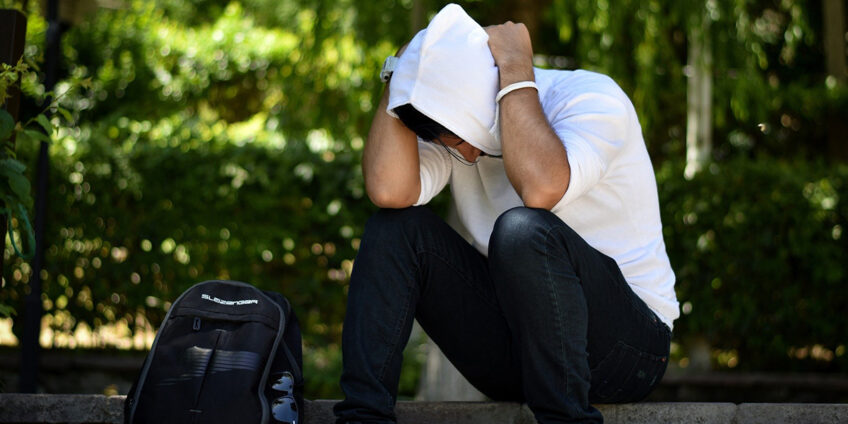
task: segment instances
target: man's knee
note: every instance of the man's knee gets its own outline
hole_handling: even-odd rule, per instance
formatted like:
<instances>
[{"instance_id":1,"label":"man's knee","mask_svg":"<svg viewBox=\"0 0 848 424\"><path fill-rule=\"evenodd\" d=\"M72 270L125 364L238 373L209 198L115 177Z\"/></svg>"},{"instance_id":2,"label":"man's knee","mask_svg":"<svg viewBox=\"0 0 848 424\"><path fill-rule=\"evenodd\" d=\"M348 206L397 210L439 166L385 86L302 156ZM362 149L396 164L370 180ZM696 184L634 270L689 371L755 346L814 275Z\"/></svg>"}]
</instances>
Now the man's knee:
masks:
<instances>
[{"instance_id":1,"label":"man's knee","mask_svg":"<svg viewBox=\"0 0 848 424\"><path fill-rule=\"evenodd\" d=\"M516 207L505 212L496 220L489 244L489 260L502 260L509 258L522 257L526 260L532 260L537 258L549 249L559 247L581 237L557 216L547 210L522 207ZM560 253L567 255L567 250Z\"/></svg>"},{"instance_id":2,"label":"man's knee","mask_svg":"<svg viewBox=\"0 0 848 424\"><path fill-rule=\"evenodd\" d=\"M519 247L527 243L540 238L544 238L553 227L566 225L561 220L549 211L542 209L538 209L523 207L517 207L508 210L499 216L495 223L490 242L490 247L502 248Z\"/></svg>"}]
</instances>

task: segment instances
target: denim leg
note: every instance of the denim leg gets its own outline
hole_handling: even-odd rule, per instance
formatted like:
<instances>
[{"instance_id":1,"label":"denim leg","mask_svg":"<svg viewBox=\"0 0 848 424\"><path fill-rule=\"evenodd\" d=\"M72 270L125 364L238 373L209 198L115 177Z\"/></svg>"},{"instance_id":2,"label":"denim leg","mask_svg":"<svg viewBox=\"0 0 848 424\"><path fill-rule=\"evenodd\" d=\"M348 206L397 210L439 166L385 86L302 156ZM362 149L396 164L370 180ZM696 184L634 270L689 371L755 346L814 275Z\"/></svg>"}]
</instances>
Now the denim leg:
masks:
<instances>
[{"instance_id":1,"label":"denim leg","mask_svg":"<svg viewBox=\"0 0 848 424\"><path fill-rule=\"evenodd\" d=\"M490 397L507 399L520 396L518 372L511 357L511 342L505 320L494 295L486 259L433 213L425 208L408 208L400 210L381 210L370 219L366 227L351 277L343 335L343 371L340 384L346 398L334 408L339 423L382 423L395 421L394 410L403 350L410 334L413 317L417 317L423 328L468 379Z\"/></svg>"},{"instance_id":2,"label":"denim leg","mask_svg":"<svg viewBox=\"0 0 848 424\"><path fill-rule=\"evenodd\" d=\"M668 353L669 334L667 329L629 288L615 261L594 249L550 211L516 207L499 216L490 240L489 262L496 293L508 321L514 344L520 347L524 397L540 423L571 422L602 422L602 416L589 402L630 401L645 396L665 369L660 355ZM595 396L598 392L612 393L610 397ZM627 376L618 379L619 373Z\"/></svg>"}]
</instances>

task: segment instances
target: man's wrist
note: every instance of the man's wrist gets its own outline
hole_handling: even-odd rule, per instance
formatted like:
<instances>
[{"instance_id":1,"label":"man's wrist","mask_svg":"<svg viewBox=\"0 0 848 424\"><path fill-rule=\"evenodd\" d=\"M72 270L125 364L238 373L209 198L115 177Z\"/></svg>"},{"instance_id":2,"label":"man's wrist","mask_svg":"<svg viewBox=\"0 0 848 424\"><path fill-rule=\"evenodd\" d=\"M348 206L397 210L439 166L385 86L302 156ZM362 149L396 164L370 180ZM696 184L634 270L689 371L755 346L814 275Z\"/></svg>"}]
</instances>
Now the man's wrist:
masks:
<instances>
[{"instance_id":1,"label":"man's wrist","mask_svg":"<svg viewBox=\"0 0 848 424\"><path fill-rule=\"evenodd\" d=\"M499 104L502 98L514 91L526 88L532 88L538 91L538 87L534 81L522 81L508 85L500 90L497 94L495 100L496 103Z\"/></svg>"},{"instance_id":2,"label":"man's wrist","mask_svg":"<svg viewBox=\"0 0 848 424\"><path fill-rule=\"evenodd\" d=\"M500 87L502 88L514 83L524 81L535 81L535 77L533 69L532 62L520 61L516 61L514 62L508 62L498 65L499 71Z\"/></svg>"}]
</instances>

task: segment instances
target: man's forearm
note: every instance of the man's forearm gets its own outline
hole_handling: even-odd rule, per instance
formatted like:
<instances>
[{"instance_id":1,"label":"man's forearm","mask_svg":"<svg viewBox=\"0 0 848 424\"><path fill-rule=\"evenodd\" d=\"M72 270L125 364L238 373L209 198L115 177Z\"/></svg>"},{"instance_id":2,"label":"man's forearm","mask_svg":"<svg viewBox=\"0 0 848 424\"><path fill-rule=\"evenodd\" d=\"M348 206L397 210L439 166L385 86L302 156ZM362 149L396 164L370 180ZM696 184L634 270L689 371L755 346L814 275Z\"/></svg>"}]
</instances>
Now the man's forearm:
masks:
<instances>
[{"instance_id":1,"label":"man's forearm","mask_svg":"<svg viewBox=\"0 0 848 424\"><path fill-rule=\"evenodd\" d=\"M500 104L500 123L504 164L508 178L526 206L546 209L550 210L563 196L568 186L570 175L570 169L565 149L561 141L549 124L542 109L537 91L529 88L523 88L512 92L502 98ZM499 67L500 73L501 89L515 82L534 80L532 63L508 64Z\"/></svg>"},{"instance_id":2,"label":"man's forearm","mask_svg":"<svg viewBox=\"0 0 848 424\"><path fill-rule=\"evenodd\" d=\"M416 135L399 121L386 113L389 90L387 86L378 107L365 146L362 165L367 195L375 205L385 208L401 208L410 206L416 202L420 193L419 159Z\"/></svg>"}]
</instances>

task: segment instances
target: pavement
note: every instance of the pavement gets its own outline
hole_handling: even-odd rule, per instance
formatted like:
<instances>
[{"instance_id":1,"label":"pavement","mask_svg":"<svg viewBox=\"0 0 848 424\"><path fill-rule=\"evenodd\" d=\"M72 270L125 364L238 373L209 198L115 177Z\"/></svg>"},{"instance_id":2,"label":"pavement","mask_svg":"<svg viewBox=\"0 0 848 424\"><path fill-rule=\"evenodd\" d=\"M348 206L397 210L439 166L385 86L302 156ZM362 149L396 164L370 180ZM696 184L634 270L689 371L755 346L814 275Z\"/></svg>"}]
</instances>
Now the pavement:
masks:
<instances>
[{"instance_id":1,"label":"pavement","mask_svg":"<svg viewBox=\"0 0 848 424\"><path fill-rule=\"evenodd\" d=\"M613 424L695 423L704 424L720 423L781 424L785 423L822 424L848 423L848 404L749 403L644 402L632 404L610 405L595 405L602 411L606 423ZM59 423L90 424L122 424L124 396L82 395L65 395L0 393L0 423L19 424ZM532 414L526 406L514 403L480 402L410 402L398 402L396 410L399 424L535 424ZM306 424L333 424L332 407L336 401L332 400L306 401Z\"/></svg>"}]
</instances>

